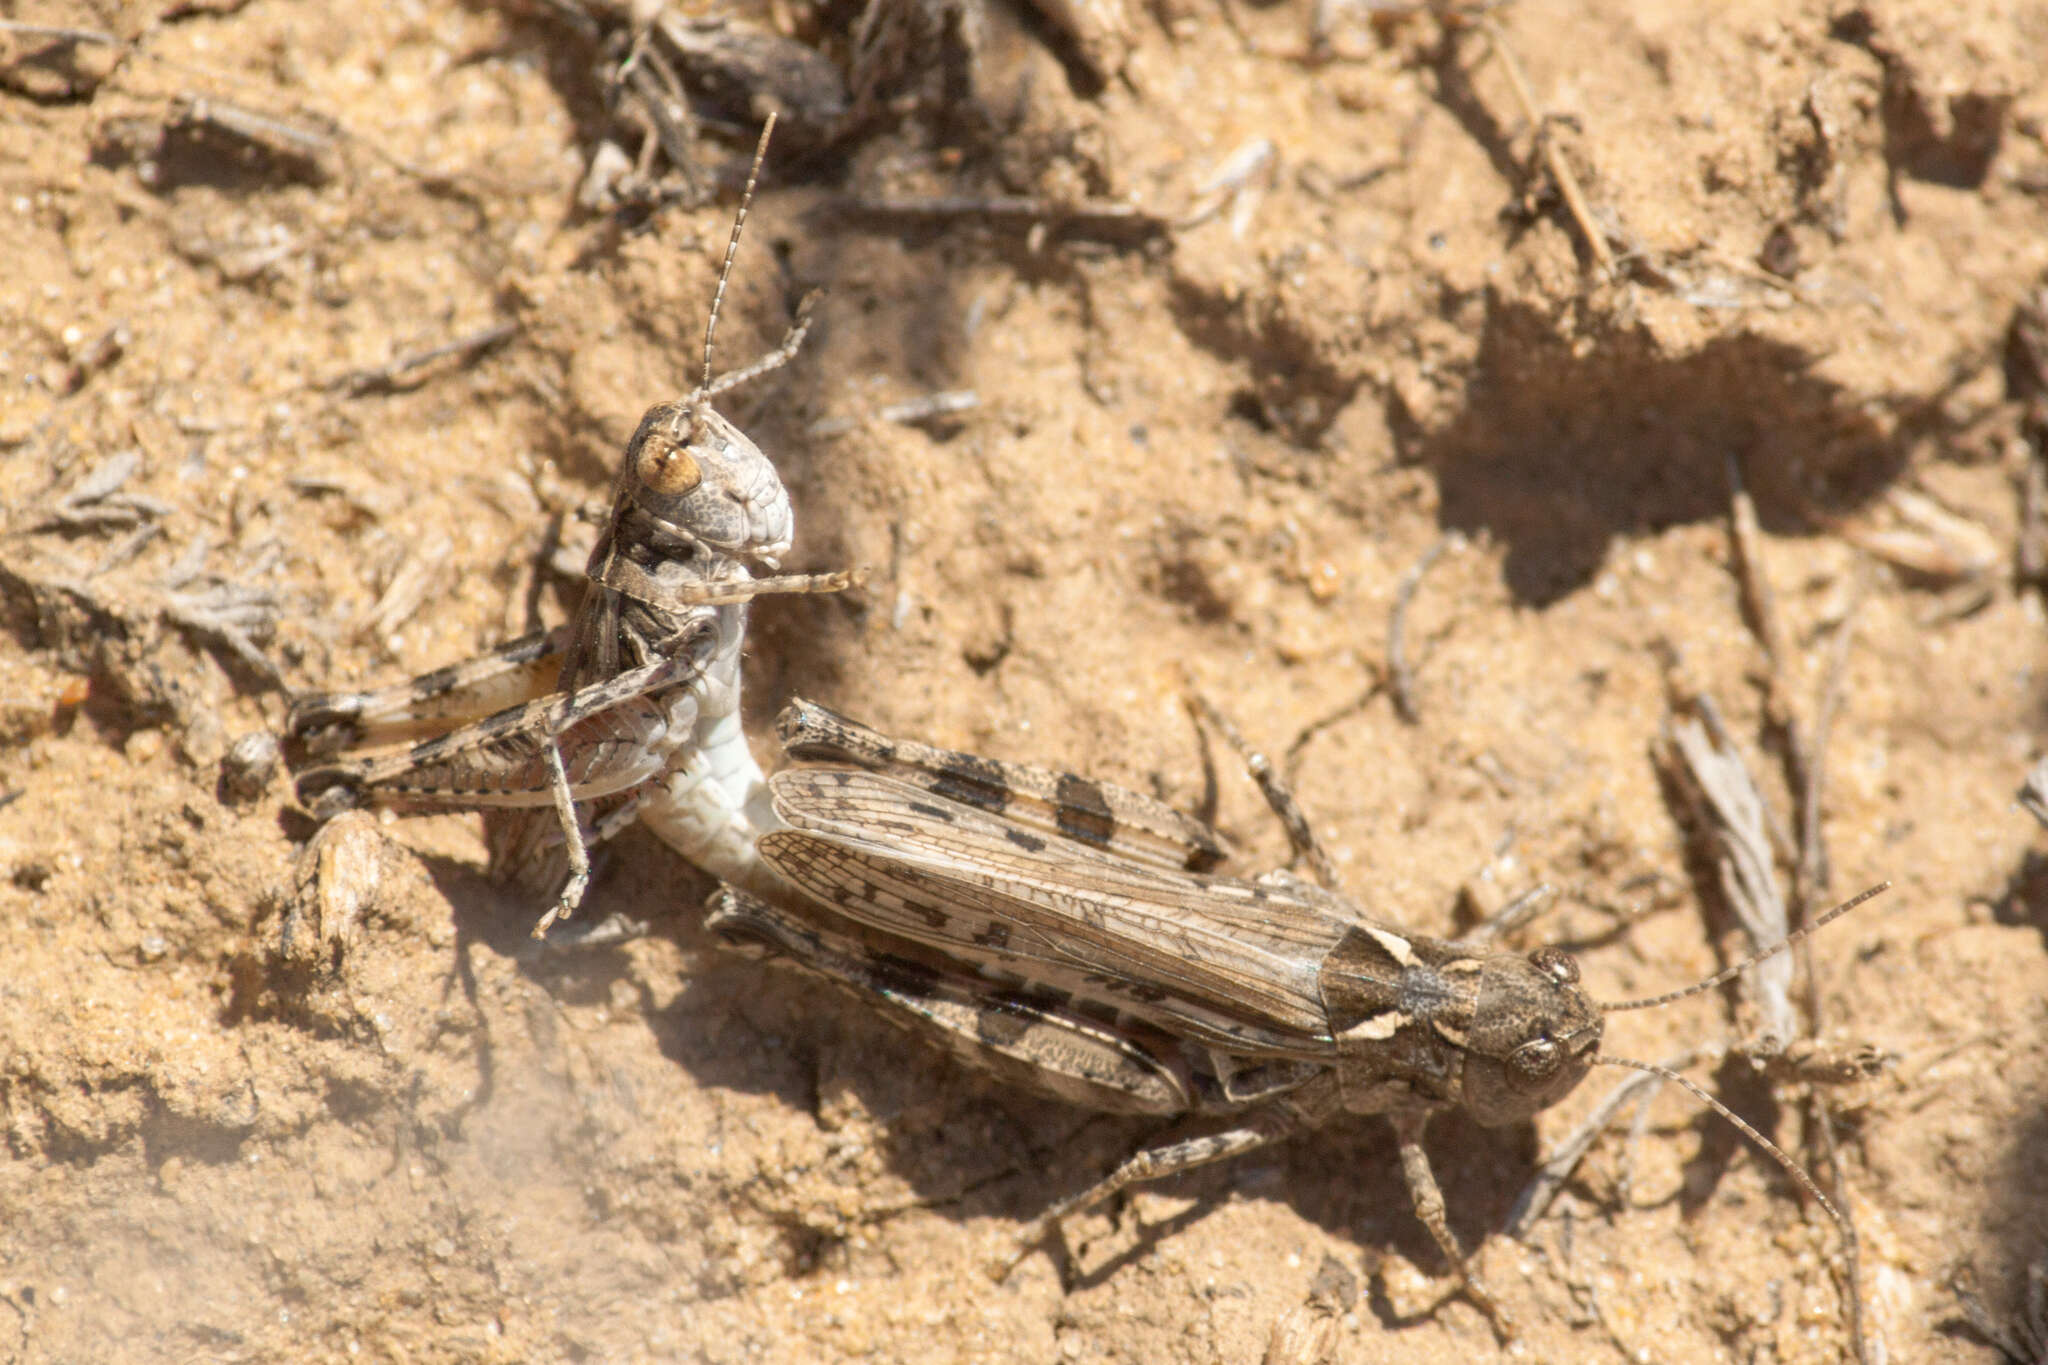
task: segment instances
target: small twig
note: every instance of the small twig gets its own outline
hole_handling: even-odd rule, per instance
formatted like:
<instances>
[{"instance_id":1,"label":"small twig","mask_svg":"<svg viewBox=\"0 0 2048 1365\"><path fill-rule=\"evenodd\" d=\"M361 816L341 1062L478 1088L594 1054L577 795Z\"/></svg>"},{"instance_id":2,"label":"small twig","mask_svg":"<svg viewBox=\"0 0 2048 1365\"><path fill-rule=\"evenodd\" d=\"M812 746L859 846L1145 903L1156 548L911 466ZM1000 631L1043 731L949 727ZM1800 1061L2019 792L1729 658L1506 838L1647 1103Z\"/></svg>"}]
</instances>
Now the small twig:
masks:
<instances>
[{"instance_id":1,"label":"small twig","mask_svg":"<svg viewBox=\"0 0 2048 1365\"><path fill-rule=\"evenodd\" d=\"M1305 724L1290 743L1284 754L1288 770L1297 770L1306 747L1323 733L1365 711L1386 686L1384 676L1375 676L1363 692L1335 709Z\"/></svg>"},{"instance_id":2,"label":"small twig","mask_svg":"<svg viewBox=\"0 0 2048 1365\"><path fill-rule=\"evenodd\" d=\"M1832 727L1842 704L1848 656L1855 634L1855 621L1868 589L1868 576L1858 568L1850 601L1832 640L1826 671L1815 705L1811 749L1805 771L1806 784L1799 797L1799 861L1795 895L1799 895L1802 914L1824 895L1832 878L1821 815L1826 796L1826 758ZM1821 1026L1817 1015L1811 1021L1816 1032Z\"/></svg>"},{"instance_id":3,"label":"small twig","mask_svg":"<svg viewBox=\"0 0 2048 1365\"><path fill-rule=\"evenodd\" d=\"M1773 1081L1818 1086L1842 1086L1855 1084L1878 1075L1897 1062L1897 1056L1869 1042L1855 1043L1814 1038L1796 1040L1780 1057L1769 1059L1762 1070Z\"/></svg>"},{"instance_id":4,"label":"small twig","mask_svg":"<svg viewBox=\"0 0 2048 1365\"><path fill-rule=\"evenodd\" d=\"M1731 541L1746 612L1764 650L1766 669L1766 708L1768 719L1784 738L1788 784L1797 806L1794 816L1799 836L1793 859L1793 904L1803 912L1822 894L1829 873L1819 802L1824 792L1822 729L1818 723L1811 732L1799 716L1789 680L1791 645L1761 557L1761 533L1753 500L1742 483L1737 465L1729 460ZM1839 639L1819 705L1831 709L1846 661L1846 639Z\"/></svg>"},{"instance_id":5,"label":"small twig","mask_svg":"<svg viewBox=\"0 0 2048 1365\"><path fill-rule=\"evenodd\" d=\"M165 571L161 579L161 586L168 591L175 591L183 588L204 572L204 566L211 549L210 541L203 531L195 534L186 547Z\"/></svg>"},{"instance_id":6,"label":"small twig","mask_svg":"<svg viewBox=\"0 0 2048 1365\"><path fill-rule=\"evenodd\" d=\"M2023 475L2020 524L2016 555L2016 574L2022 583L2038 585L2048 584L2048 462L2048 452L2037 443Z\"/></svg>"},{"instance_id":7,"label":"small twig","mask_svg":"<svg viewBox=\"0 0 2048 1365\"><path fill-rule=\"evenodd\" d=\"M162 520L152 520L135 528L109 548L85 574L85 579L90 580L132 561L164 529Z\"/></svg>"},{"instance_id":8,"label":"small twig","mask_svg":"<svg viewBox=\"0 0 2048 1365\"><path fill-rule=\"evenodd\" d=\"M1762 647L1768 668L1766 703L1772 723L1787 732L1797 725L1784 675L1790 647L1761 556L1761 530L1754 503L1743 484L1738 463L1731 457L1726 464L1730 493L1730 532L1737 576L1745 611Z\"/></svg>"},{"instance_id":9,"label":"small twig","mask_svg":"<svg viewBox=\"0 0 2048 1365\"><path fill-rule=\"evenodd\" d=\"M971 410L979 406L980 398L976 390L958 390L941 392L883 407L875 414L882 420L900 424L913 425Z\"/></svg>"},{"instance_id":10,"label":"small twig","mask_svg":"<svg viewBox=\"0 0 2048 1365\"><path fill-rule=\"evenodd\" d=\"M236 609L251 606L253 602L227 602L228 612L218 608L213 600L171 593L166 597L162 610L166 620L222 644L252 671L279 690L288 690L281 672L245 632L242 624L231 617L228 610L240 615L247 613ZM267 595L259 595L267 603Z\"/></svg>"},{"instance_id":11,"label":"small twig","mask_svg":"<svg viewBox=\"0 0 2048 1365\"><path fill-rule=\"evenodd\" d=\"M1615 1199L1618 1206L1624 1208L1633 1207L1635 1202L1633 1187L1637 1158L1653 1118L1653 1103L1657 1093L1661 1092L1662 1078L1658 1077L1659 1083L1637 1108L1624 1141L1615 1179Z\"/></svg>"},{"instance_id":12,"label":"small twig","mask_svg":"<svg viewBox=\"0 0 2048 1365\"><path fill-rule=\"evenodd\" d=\"M169 505L148 495L120 491L142 466L141 453L129 448L108 456L84 475L73 487L46 505L39 514L32 512L26 529L32 532L62 528L80 530L131 527L170 515Z\"/></svg>"},{"instance_id":13,"label":"small twig","mask_svg":"<svg viewBox=\"0 0 2048 1365\"><path fill-rule=\"evenodd\" d=\"M545 938L528 937L513 953L521 962L529 962L570 951L584 951L613 947L647 938L650 932L650 921L633 919L622 912L613 912L597 922L569 921L565 929L558 919Z\"/></svg>"},{"instance_id":14,"label":"small twig","mask_svg":"<svg viewBox=\"0 0 2048 1365\"><path fill-rule=\"evenodd\" d=\"M1732 751L1738 747L1712 695L1692 694L1688 700L1716 747ZM1790 829L1774 807L1765 802L1762 807L1762 815L1771 847L1780 860L1788 863L1796 859L1796 847Z\"/></svg>"},{"instance_id":15,"label":"small twig","mask_svg":"<svg viewBox=\"0 0 2048 1365\"><path fill-rule=\"evenodd\" d=\"M1196 190L1194 202L1173 225L1176 231L1185 232L1210 220L1227 205L1233 205L1232 224L1233 236L1241 238L1249 224L1249 211L1255 206L1258 192L1271 186L1277 174L1278 152L1271 138L1257 137L1244 143L1227 156L1212 175Z\"/></svg>"},{"instance_id":16,"label":"small twig","mask_svg":"<svg viewBox=\"0 0 2048 1365\"><path fill-rule=\"evenodd\" d=\"M452 555L453 543L445 533L436 530L429 532L405 557L377 601L363 616L356 626L360 634L381 642L389 639L424 603L430 590L445 580L444 571Z\"/></svg>"},{"instance_id":17,"label":"small twig","mask_svg":"<svg viewBox=\"0 0 2048 1365\"><path fill-rule=\"evenodd\" d=\"M1407 656L1405 639L1407 616L1424 576L1445 553L1462 547L1464 540L1458 532L1451 532L1438 539L1403 575L1399 582L1390 618L1387 647L1389 684L1397 714L1408 724L1418 724L1420 719L1414 696L1414 678Z\"/></svg>"},{"instance_id":18,"label":"small twig","mask_svg":"<svg viewBox=\"0 0 2048 1365\"><path fill-rule=\"evenodd\" d=\"M673 86L676 78L658 54L648 47L642 54L646 61L633 63L630 70L622 70L623 79L635 99L635 105L645 116L662 151L678 174L683 177L687 193L694 197L703 191L689 150L696 131L687 101L676 97L662 88L662 76Z\"/></svg>"},{"instance_id":19,"label":"small twig","mask_svg":"<svg viewBox=\"0 0 2048 1365\"><path fill-rule=\"evenodd\" d=\"M1154 212L1123 201L1095 199L1061 202L1034 196L848 196L836 202L841 211L856 216L887 219L933 219L976 218L1013 223L1025 229L1050 224L1075 232L1122 239L1161 236L1171 232L1171 223Z\"/></svg>"},{"instance_id":20,"label":"small twig","mask_svg":"<svg viewBox=\"0 0 2048 1365\"><path fill-rule=\"evenodd\" d=\"M1956 1270L1952 1285L1968 1325L2015 1365L2048 1365L2048 1256L2028 1265L2022 1306L2009 1323L2000 1321L1980 1298L1974 1267L1966 1265Z\"/></svg>"},{"instance_id":21,"label":"small twig","mask_svg":"<svg viewBox=\"0 0 2048 1365\"><path fill-rule=\"evenodd\" d=\"M1261 1365L1317 1365L1327 1359L1334 1345L1341 1317L1353 1307L1359 1294L1356 1277L1333 1257L1325 1256L1303 1302L1275 1320Z\"/></svg>"},{"instance_id":22,"label":"small twig","mask_svg":"<svg viewBox=\"0 0 2048 1365\"><path fill-rule=\"evenodd\" d=\"M492 326L434 347L403 355L381 366L347 372L323 383L320 387L329 390L344 390L350 398L399 391L401 379L443 357L459 356L464 364L471 363L492 349L508 341L520 332L521 324L515 320Z\"/></svg>"},{"instance_id":23,"label":"small twig","mask_svg":"<svg viewBox=\"0 0 2048 1365\"><path fill-rule=\"evenodd\" d=\"M1788 913L1776 879L1765 815L1767 807L1739 752L1729 744L1717 744L1701 721L1688 716L1671 725L1668 736L1700 822L1711 831L1722 894L1756 949L1780 942L1788 933ZM1743 976L1759 1013L1764 1035L1753 1048L1766 1054L1780 1050L1801 1032L1789 998L1794 962L1783 954L1764 960Z\"/></svg>"},{"instance_id":24,"label":"small twig","mask_svg":"<svg viewBox=\"0 0 2048 1365\"><path fill-rule=\"evenodd\" d=\"M106 46L122 46L122 40L108 32L80 28L45 25L0 19L0 33L25 38Z\"/></svg>"},{"instance_id":25,"label":"small twig","mask_svg":"<svg viewBox=\"0 0 2048 1365\"><path fill-rule=\"evenodd\" d=\"M903 425L919 425L973 410L981 404L980 396L975 389L939 392L882 407L873 413L876 419ZM853 416L833 416L819 419L806 427L806 434L813 438L837 436L856 429L862 420Z\"/></svg>"},{"instance_id":26,"label":"small twig","mask_svg":"<svg viewBox=\"0 0 2048 1365\"><path fill-rule=\"evenodd\" d=\"M212 126L250 142L285 149L311 161L334 147L335 137L331 133L293 123L216 98L196 95L180 95L173 107L182 107L187 120Z\"/></svg>"},{"instance_id":27,"label":"small twig","mask_svg":"<svg viewBox=\"0 0 2048 1365\"><path fill-rule=\"evenodd\" d=\"M128 449L112 454L95 466L58 500L59 507L69 508L99 501L117 492L140 469L142 461L139 451Z\"/></svg>"},{"instance_id":28,"label":"small twig","mask_svg":"<svg viewBox=\"0 0 2048 1365\"><path fill-rule=\"evenodd\" d=\"M1488 946L1500 942L1555 906L1555 888L1544 882L1516 896L1498 910L1487 915L1458 938L1463 943Z\"/></svg>"},{"instance_id":29,"label":"small twig","mask_svg":"<svg viewBox=\"0 0 2048 1365\"><path fill-rule=\"evenodd\" d=\"M1854 634L1854 621L1867 587L1867 578L1859 572L1850 605L1837 630L1816 707L1811 750L1806 771L1807 784L1800 797L1800 860L1795 882L1807 898L1824 893L1831 877L1820 815L1825 793L1827 743L1835 716L1839 713L1848 653ZM1860 1245L1847 1188L1847 1174L1838 1143L1831 1103L1823 1088L1814 1087L1811 1096L1832 1190L1841 1211L1850 1331L1858 1365L1870 1365L1871 1356L1860 1289ZM1823 1026L1823 1003L1809 941L1798 945L1809 1025L1817 1036Z\"/></svg>"},{"instance_id":30,"label":"small twig","mask_svg":"<svg viewBox=\"0 0 2048 1365\"><path fill-rule=\"evenodd\" d=\"M1714 830L1723 895L1758 948L1783 940L1790 926L1789 916L1772 872L1765 818L1768 809L1738 753L1722 734L1718 747L1699 723L1688 718L1672 727L1670 740L1682 759L1699 817ZM1812 1097L1837 1208L1833 1211L1843 1236L1849 1326L1858 1362L1868 1365L1869 1351L1861 1299L1859 1243L1846 1196L1846 1177L1826 1100L1816 1091ZM1794 965L1791 955L1781 954L1756 965L1745 977L1764 1022L1765 1036L1742 1050L1772 1061L1795 1038L1798 1029L1787 994ZM1753 588L1751 608L1759 633L1768 643L1776 634L1775 617L1760 570L1746 575ZM1804 998L1812 1028L1819 1029L1820 1001L1810 956L1803 942L1797 957L1806 968ZM1744 532L1746 498L1737 490L1738 558L1747 557L1755 570L1753 508ZM1830 691L1840 688L1839 667L1848 647L1838 638L1835 665L1823 689L1822 710L1833 710ZM1811 855L1817 841L1802 840L1795 866ZM1794 786L1804 799L1818 797L1814 789ZM1784 732L1796 737L1797 729L1787 725ZM1802 771L1795 764L1793 775L1797 782Z\"/></svg>"},{"instance_id":31,"label":"small twig","mask_svg":"<svg viewBox=\"0 0 2048 1365\"><path fill-rule=\"evenodd\" d=\"M1543 134L1544 120L1512 49L1498 23L1489 14L1478 18L1476 27L1486 34L1495 53L1499 56L1523 115L1531 124L1545 163L1573 219L1603 275L1612 276L1615 270L1615 259L1603 233L1596 225L1584 194L1573 171L1555 142Z\"/></svg>"},{"instance_id":32,"label":"small twig","mask_svg":"<svg viewBox=\"0 0 2048 1365\"><path fill-rule=\"evenodd\" d=\"M2044 826L2048 828L2048 758L2042 758L2030 770L2015 799Z\"/></svg>"}]
</instances>

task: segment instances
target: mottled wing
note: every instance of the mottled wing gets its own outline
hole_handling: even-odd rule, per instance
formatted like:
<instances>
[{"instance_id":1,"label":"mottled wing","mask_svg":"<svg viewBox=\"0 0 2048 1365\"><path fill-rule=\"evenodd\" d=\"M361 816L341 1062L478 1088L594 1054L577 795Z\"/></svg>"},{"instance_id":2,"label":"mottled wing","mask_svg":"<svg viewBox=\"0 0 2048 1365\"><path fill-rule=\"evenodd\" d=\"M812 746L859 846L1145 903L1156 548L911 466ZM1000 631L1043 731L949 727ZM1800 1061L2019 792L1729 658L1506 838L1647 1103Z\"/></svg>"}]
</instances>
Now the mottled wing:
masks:
<instances>
[{"instance_id":1,"label":"mottled wing","mask_svg":"<svg viewBox=\"0 0 2048 1365\"><path fill-rule=\"evenodd\" d=\"M814 702L795 697L777 719L777 731L787 753L796 758L866 768L1061 839L1118 856L1173 869L1206 873L1231 854L1227 840L1210 826L1154 798L1105 782L1035 765L998 760L888 736Z\"/></svg>"},{"instance_id":2,"label":"mottled wing","mask_svg":"<svg viewBox=\"0 0 2048 1365\"><path fill-rule=\"evenodd\" d=\"M761 853L784 877L849 918L1026 982L1093 999L1179 1034L1248 1055L1323 1056L1332 1049L1317 979L1320 962L1349 926L1286 888L1172 871L1049 841L1026 828L887 777L857 769L793 769L770 780L777 812L791 827L761 836Z\"/></svg>"}]
</instances>

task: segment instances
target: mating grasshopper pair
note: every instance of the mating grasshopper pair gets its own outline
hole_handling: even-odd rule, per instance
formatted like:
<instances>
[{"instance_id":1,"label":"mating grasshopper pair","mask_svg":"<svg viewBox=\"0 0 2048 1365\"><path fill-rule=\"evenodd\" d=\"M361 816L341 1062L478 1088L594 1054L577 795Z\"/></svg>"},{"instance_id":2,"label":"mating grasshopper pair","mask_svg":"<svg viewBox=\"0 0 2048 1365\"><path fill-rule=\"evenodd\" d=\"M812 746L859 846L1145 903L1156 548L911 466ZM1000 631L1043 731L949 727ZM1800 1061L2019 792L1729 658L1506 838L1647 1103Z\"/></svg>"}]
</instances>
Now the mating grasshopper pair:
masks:
<instances>
[{"instance_id":1,"label":"mating grasshopper pair","mask_svg":"<svg viewBox=\"0 0 2048 1365\"><path fill-rule=\"evenodd\" d=\"M1133 1184L1239 1154L1352 1111L1389 1117L1416 1212L1478 1303L1505 1331L1506 1315L1464 1265L1422 1142L1429 1115L1457 1107L1485 1125L1522 1121L1570 1092L1595 1065L1646 1066L1598 1055L1605 1015L1711 989L1749 964L1656 999L1598 1003L1579 990L1577 963L1555 948L1524 954L1407 934L1329 890L1279 873L1254 880L1212 874L1226 847L1209 827L1144 796L1083 778L890 740L805 702L784 712L780 736L799 766L764 780L737 717L746 600L766 593L841 589L850 576L753 577L790 546L789 499L765 454L710 407L715 395L786 362L803 338L803 323L763 361L713 382L710 339L747 208L742 202L707 326L703 381L688 398L651 409L627 449L581 611L570 627L383 691L306 698L293 709L292 731L316 764L298 778L308 804L514 808L513 846L569 879L536 932L576 905L588 883L587 846L637 819L724 883L707 923L728 943L785 959L852 991L896 1020L1010 1082L1090 1108L1165 1117L1218 1116L1222 1131L1143 1149L1089 1190L1050 1209L1027 1230L1020 1256L1070 1214ZM1840 1217L1792 1160L1684 1078L1671 1076L1733 1121ZM1286 797L1267 791L1300 846L1312 845ZM356 751L435 735L381 756Z\"/></svg>"}]
</instances>

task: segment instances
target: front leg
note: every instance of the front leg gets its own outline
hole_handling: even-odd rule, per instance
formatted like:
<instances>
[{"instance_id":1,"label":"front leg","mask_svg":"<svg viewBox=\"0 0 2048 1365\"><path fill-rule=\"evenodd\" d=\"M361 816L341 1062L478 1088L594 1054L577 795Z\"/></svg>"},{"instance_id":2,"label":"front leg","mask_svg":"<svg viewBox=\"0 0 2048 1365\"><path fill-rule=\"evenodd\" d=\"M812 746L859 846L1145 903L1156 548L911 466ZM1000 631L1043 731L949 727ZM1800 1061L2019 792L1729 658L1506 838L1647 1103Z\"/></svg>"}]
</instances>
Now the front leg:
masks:
<instances>
[{"instance_id":1,"label":"front leg","mask_svg":"<svg viewBox=\"0 0 2048 1365\"><path fill-rule=\"evenodd\" d=\"M1396 1110L1388 1115L1396 1130L1402 1172L1409 1189L1415 1213L1437 1243L1469 1297L1491 1321L1503 1341L1512 1340L1516 1334L1512 1320L1468 1264L1451 1231L1445 1215L1445 1204L1422 1142L1428 1111L1416 1107Z\"/></svg>"},{"instance_id":2,"label":"front leg","mask_svg":"<svg viewBox=\"0 0 2048 1365\"><path fill-rule=\"evenodd\" d=\"M553 806L562 831L569 876L555 903L535 925L531 933L535 939L544 938L552 924L571 915L580 903L590 881L591 869L585 834L579 821L559 743L551 739L544 747Z\"/></svg>"}]
</instances>

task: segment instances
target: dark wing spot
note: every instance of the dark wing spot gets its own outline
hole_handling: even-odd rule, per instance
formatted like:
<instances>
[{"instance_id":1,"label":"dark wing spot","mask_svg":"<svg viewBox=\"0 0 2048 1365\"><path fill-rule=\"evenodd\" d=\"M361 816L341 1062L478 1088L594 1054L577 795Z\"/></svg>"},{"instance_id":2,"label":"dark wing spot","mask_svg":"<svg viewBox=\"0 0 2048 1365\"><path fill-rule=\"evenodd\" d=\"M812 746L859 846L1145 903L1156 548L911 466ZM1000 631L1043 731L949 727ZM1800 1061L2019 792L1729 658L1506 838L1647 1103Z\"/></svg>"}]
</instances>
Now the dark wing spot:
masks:
<instances>
[{"instance_id":1,"label":"dark wing spot","mask_svg":"<svg viewBox=\"0 0 2048 1365\"><path fill-rule=\"evenodd\" d=\"M940 978L934 970L914 961L881 953L872 960L872 970L879 985L885 990L907 998L922 1000L931 998L937 991Z\"/></svg>"},{"instance_id":2,"label":"dark wing spot","mask_svg":"<svg viewBox=\"0 0 2048 1365\"><path fill-rule=\"evenodd\" d=\"M1028 994L1028 998L1049 1013L1059 1012L1067 1009L1076 1001L1073 992L1064 988L1042 984L1033 987Z\"/></svg>"},{"instance_id":3,"label":"dark wing spot","mask_svg":"<svg viewBox=\"0 0 2048 1365\"><path fill-rule=\"evenodd\" d=\"M1124 1012L1111 1003L1091 997L1084 996L1072 999L1065 1008L1070 1012L1112 1028L1121 1026L1124 1022Z\"/></svg>"},{"instance_id":4,"label":"dark wing spot","mask_svg":"<svg viewBox=\"0 0 2048 1365\"><path fill-rule=\"evenodd\" d=\"M988 923L987 927L973 936L972 940L975 944L999 951L1006 950L1010 943L1011 933L1009 926L999 921L992 921Z\"/></svg>"},{"instance_id":5,"label":"dark wing spot","mask_svg":"<svg viewBox=\"0 0 2048 1365\"><path fill-rule=\"evenodd\" d=\"M1057 781L1056 796L1058 803L1057 822L1061 833L1076 841L1105 848L1110 842L1116 825L1109 805L1098 785L1087 779L1063 773Z\"/></svg>"},{"instance_id":6,"label":"dark wing spot","mask_svg":"<svg viewBox=\"0 0 2048 1365\"><path fill-rule=\"evenodd\" d=\"M929 784L933 792L972 807L998 813L1006 809L1011 797L1010 785L1004 777L1001 764L975 755L946 751L939 756L940 762Z\"/></svg>"},{"instance_id":7,"label":"dark wing spot","mask_svg":"<svg viewBox=\"0 0 2048 1365\"><path fill-rule=\"evenodd\" d=\"M1046 841L1031 834L1026 830L1015 827L1005 827L1004 832L1005 838L1017 846L1031 853L1041 853L1046 847Z\"/></svg>"},{"instance_id":8,"label":"dark wing spot","mask_svg":"<svg viewBox=\"0 0 2048 1365\"><path fill-rule=\"evenodd\" d=\"M908 803L910 809L916 813L948 823L954 820L953 814L944 808L914 801Z\"/></svg>"},{"instance_id":9,"label":"dark wing spot","mask_svg":"<svg viewBox=\"0 0 2048 1365\"><path fill-rule=\"evenodd\" d=\"M424 698L442 695L452 689L459 679L458 669L452 666L433 670L414 679L411 686L417 696Z\"/></svg>"},{"instance_id":10,"label":"dark wing spot","mask_svg":"<svg viewBox=\"0 0 2048 1365\"><path fill-rule=\"evenodd\" d=\"M528 727L535 717L535 708L528 706L498 712L475 723L470 733L477 739L492 738Z\"/></svg>"},{"instance_id":11,"label":"dark wing spot","mask_svg":"<svg viewBox=\"0 0 2048 1365\"><path fill-rule=\"evenodd\" d=\"M501 652L501 657L509 663L524 663L534 661L556 651L547 631L537 631L506 646Z\"/></svg>"},{"instance_id":12,"label":"dark wing spot","mask_svg":"<svg viewBox=\"0 0 2048 1365\"><path fill-rule=\"evenodd\" d=\"M919 915L933 930L944 930L953 923L954 916L942 906L927 904L904 897L903 902L905 908ZM880 903L871 895L869 899L870 903Z\"/></svg>"}]
</instances>

